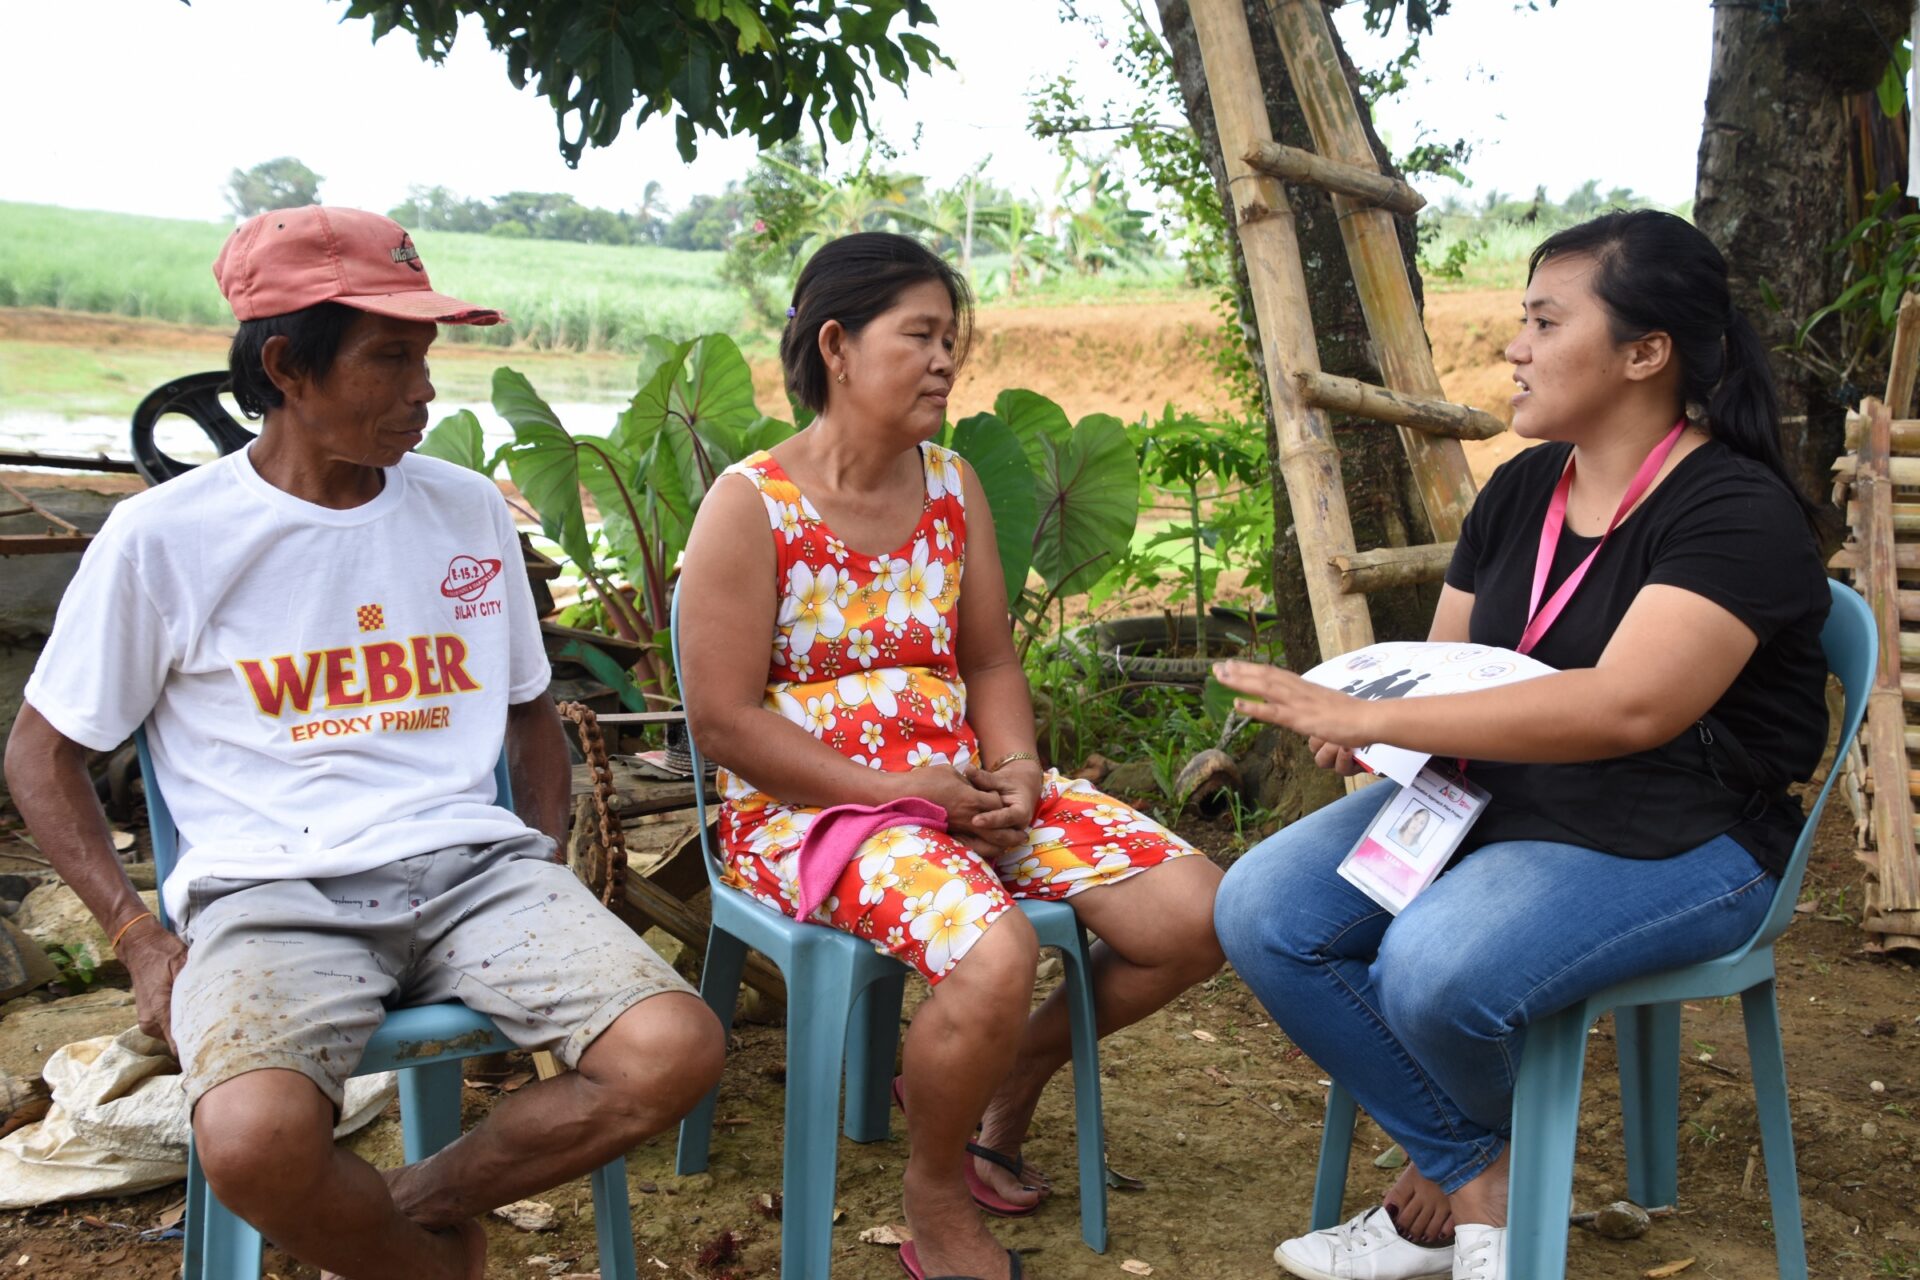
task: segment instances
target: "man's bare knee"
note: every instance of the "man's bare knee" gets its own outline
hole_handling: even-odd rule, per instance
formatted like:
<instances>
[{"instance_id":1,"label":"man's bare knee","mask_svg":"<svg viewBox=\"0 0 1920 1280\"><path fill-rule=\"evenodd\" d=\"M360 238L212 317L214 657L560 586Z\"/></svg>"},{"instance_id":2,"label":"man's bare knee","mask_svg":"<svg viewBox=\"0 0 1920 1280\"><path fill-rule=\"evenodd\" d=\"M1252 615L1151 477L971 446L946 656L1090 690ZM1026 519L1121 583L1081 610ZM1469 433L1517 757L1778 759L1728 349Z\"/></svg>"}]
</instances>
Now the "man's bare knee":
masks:
<instances>
[{"instance_id":1,"label":"man's bare knee","mask_svg":"<svg viewBox=\"0 0 1920 1280\"><path fill-rule=\"evenodd\" d=\"M698 997L678 991L652 997L625 1011L583 1054L578 1069L591 1081L608 1092L610 1106L647 1134L658 1130L664 1117L670 1122L691 1110L718 1082L724 1062L726 1035L717 1018Z\"/></svg>"},{"instance_id":2,"label":"man's bare knee","mask_svg":"<svg viewBox=\"0 0 1920 1280\"><path fill-rule=\"evenodd\" d=\"M198 1100L193 1117L195 1148L211 1190L221 1203L244 1217L256 1217L320 1174L332 1150L333 1107L314 1082L294 1070L266 1069L238 1075L213 1087Z\"/></svg>"}]
</instances>

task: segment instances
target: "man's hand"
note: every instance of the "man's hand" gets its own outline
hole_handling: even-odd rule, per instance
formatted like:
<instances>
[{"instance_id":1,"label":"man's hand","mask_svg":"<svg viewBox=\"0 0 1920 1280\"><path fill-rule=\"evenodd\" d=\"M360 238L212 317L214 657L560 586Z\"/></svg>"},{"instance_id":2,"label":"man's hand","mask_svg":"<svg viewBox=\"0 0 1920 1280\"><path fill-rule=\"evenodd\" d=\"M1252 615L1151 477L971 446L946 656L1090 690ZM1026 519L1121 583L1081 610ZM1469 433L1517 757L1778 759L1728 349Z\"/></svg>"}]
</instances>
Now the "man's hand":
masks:
<instances>
[{"instance_id":1,"label":"man's hand","mask_svg":"<svg viewBox=\"0 0 1920 1280\"><path fill-rule=\"evenodd\" d=\"M138 1024L143 1032L165 1042L178 1056L171 1032L171 996L174 983L187 958L187 946L150 916L133 925L121 942L116 954L127 967L133 983Z\"/></svg>"}]
</instances>

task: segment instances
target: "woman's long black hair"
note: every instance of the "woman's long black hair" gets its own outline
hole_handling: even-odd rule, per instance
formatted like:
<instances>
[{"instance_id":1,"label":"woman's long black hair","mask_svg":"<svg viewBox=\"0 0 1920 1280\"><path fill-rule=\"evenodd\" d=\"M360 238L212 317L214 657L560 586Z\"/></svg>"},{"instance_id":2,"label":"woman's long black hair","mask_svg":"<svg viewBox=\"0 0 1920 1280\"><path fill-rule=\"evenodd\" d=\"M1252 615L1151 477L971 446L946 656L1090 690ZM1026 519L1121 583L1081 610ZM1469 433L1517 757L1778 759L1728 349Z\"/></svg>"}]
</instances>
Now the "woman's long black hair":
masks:
<instances>
[{"instance_id":1,"label":"woman's long black hair","mask_svg":"<svg viewBox=\"0 0 1920 1280\"><path fill-rule=\"evenodd\" d=\"M1706 235L1676 214L1646 209L1611 212L1552 235L1535 249L1529 260L1529 279L1548 258L1574 254L1590 256L1596 264L1591 288L1609 312L1614 340L1625 343L1656 331L1669 334L1686 404L1702 408L1711 437L1770 470L1794 497L1811 523L1816 511L1786 467L1779 440L1779 405L1764 346L1748 319L1731 301L1726 259Z\"/></svg>"}]
</instances>

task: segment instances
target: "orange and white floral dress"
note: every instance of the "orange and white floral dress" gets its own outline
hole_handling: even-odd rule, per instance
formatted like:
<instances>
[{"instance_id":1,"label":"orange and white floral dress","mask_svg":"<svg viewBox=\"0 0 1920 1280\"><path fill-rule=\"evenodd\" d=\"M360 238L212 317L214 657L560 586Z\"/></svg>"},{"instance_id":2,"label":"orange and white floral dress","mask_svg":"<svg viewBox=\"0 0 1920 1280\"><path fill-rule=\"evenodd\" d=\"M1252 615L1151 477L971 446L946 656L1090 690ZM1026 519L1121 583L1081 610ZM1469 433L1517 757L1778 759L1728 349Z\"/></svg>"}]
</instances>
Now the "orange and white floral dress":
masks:
<instances>
[{"instance_id":1,"label":"orange and white floral dress","mask_svg":"<svg viewBox=\"0 0 1920 1280\"><path fill-rule=\"evenodd\" d=\"M762 451L728 469L752 480L763 498L776 548L778 609L764 704L865 768L896 771L937 764L965 765L979 753L954 652L958 602L966 561L966 516L958 455L928 442L922 445L924 502L921 519L905 544L884 556L855 551L838 537L774 458ZM1085 783L1048 771L1027 840L989 862L944 832L920 826L891 826L868 838L812 919L864 938L939 982L1017 897L1060 901L1090 888L1114 883L1195 849L1159 824ZM728 882L789 917L795 915L797 853L818 809L784 803L723 769L720 824Z\"/></svg>"}]
</instances>

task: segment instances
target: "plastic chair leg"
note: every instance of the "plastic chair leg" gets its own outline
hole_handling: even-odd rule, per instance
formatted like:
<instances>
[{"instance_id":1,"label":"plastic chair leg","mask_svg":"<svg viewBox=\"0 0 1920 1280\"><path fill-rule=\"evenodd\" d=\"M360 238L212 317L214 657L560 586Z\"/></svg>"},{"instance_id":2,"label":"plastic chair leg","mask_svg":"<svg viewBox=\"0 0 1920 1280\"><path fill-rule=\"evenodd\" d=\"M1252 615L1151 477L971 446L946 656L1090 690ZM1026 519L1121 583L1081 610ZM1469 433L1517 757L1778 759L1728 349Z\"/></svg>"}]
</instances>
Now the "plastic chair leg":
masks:
<instances>
[{"instance_id":1,"label":"plastic chair leg","mask_svg":"<svg viewBox=\"0 0 1920 1280\"><path fill-rule=\"evenodd\" d=\"M710 928L709 942L702 971L701 997L719 1018L724 1029L731 1027L748 948L744 942L715 926ZM719 1088L717 1084L680 1123L675 1173L683 1176L703 1171L707 1168L713 1120Z\"/></svg>"},{"instance_id":2,"label":"plastic chair leg","mask_svg":"<svg viewBox=\"0 0 1920 1280\"><path fill-rule=\"evenodd\" d=\"M784 1280L822 1280L830 1274L839 1131L840 1086L850 1018L854 955L843 946L802 953L788 974L789 1001L780 1274Z\"/></svg>"},{"instance_id":3,"label":"plastic chair leg","mask_svg":"<svg viewBox=\"0 0 1920 1280\"><path fill-rule=\"evenodd\" d=\"M616 1157L593 1172L590 1179L595 1213L599 1274L602 1280L638 1280L624 1157Z\"/></svg>"},{"instance_id":4,"label":"plastic chair leg","mask_svg":"<svg viewBox=\"0 0 1920 1280\"><path fill-rule=\"evenodd\" d=\"M1674 1204L1677 1197L1677 1140L1681 1006L1676 1002L1616 1008L1614 1012L1624 1138L1627 1152L1629 1198L1636 1204L1650 1207Z\"/></svg>"},{"instance_id":5,"label":"plastic chair leg","mask_svg":"<svg viewBox=\"0 0 1920 1280\"><path fill-rule=\"evenodd\" d=\"M209 1193L205 1198L206 1211L202 1220L202 1266L197 1280L259 1280L261 1264L262 1239L258 1230L224 1207Z\"/></svg>"},{"instance_id":6,"label":"plastic chair leg","mask_svg":"<svg viewBox=\"0 0 1920 1280\"><path fill-rule=\"evenodd\" d=\"M1312 1202L1311 1230L1324 1230L1341 1222L1357 1105L1352 1095L1335 1079L1328 1097Z\"/></svg>"},{"instance_id":7,"label":"plastic chair leg","mask_svg":"<svg viewBox=\"0 0 1920 1280\"><path fill-rule=\"evenodd\" d=\"M398 1089L401 1106L404 1160L410 1164L424 1159L453 1142L460 1134L462 1077L460 1060L449 1060L403 1070L398 1073Z\"/></svg>"},{"instance_id":8,"label":"plastic chair leg","mask_svg":"<svg viewBox=\"0 0 1920 1280\"><path fill-rule=\"evenodd\" d=\"M1808 1274L1794 1154L1784 1057L1774 985L1771 979L1742 992L1743 1011L1763 1146L1776 1245L1777 1265L1780 1280L1806 1280Z\"/></svg>"},{"instance_id":9,"label":"plastic chair leg","mask_svg":"<svg viewBox=\"0 0 1920 1280\"><path fill-rule=\"evenodd\" d=\"M1530 1280L1564 1280L1573 1167L1589 1017L1583 1003L1532 1025L1527 1031L1513 1102L1509 1215L1509 1275Z\"/></svg>"},{"instance_id":10,"label":"plastic chair leg","mask_svg":"<svg viewBox=\"0 0 1920 1280\"><path fill-rule=\"evenodd\" d=\"M900 1036L900 1020L907 974L903 968L900 973L875 981L862 992L853 1006L847 1046L844 1131L847 1138L862 1143L884 1141L889 1137L891 1112L891 1081L895 1073L895 1058Z\"/></svg>"},{"instance_id":11,"label":"plastic chair leg","mask_svg":"<svg viewBox=\"0 0 1920 1280\"><path fill-rule=\"evenodd\" d=\"M1070 1028L1075 1105L1075 1120L1079 1162L1079 1194L1083 1241L1096 1253L1105 1253L1108 1246L1108 1198L1097 1024L1085 934L1078 931L1072 945L1061 945Z\"/></svg>"},{"instance_id":12,"label":"plastic chair leg","mask_svg":"<svg viewBox=\"0 0 1920 1280\"><path fill-rule=\"evenodd\" d=\"M199 1280L205 1269L205 1228L211 1199L190 1130L189 1135L186 1206L182 1220L183 1242L181 1274L184 1280Z\"/></svg>"}]
</instances>

